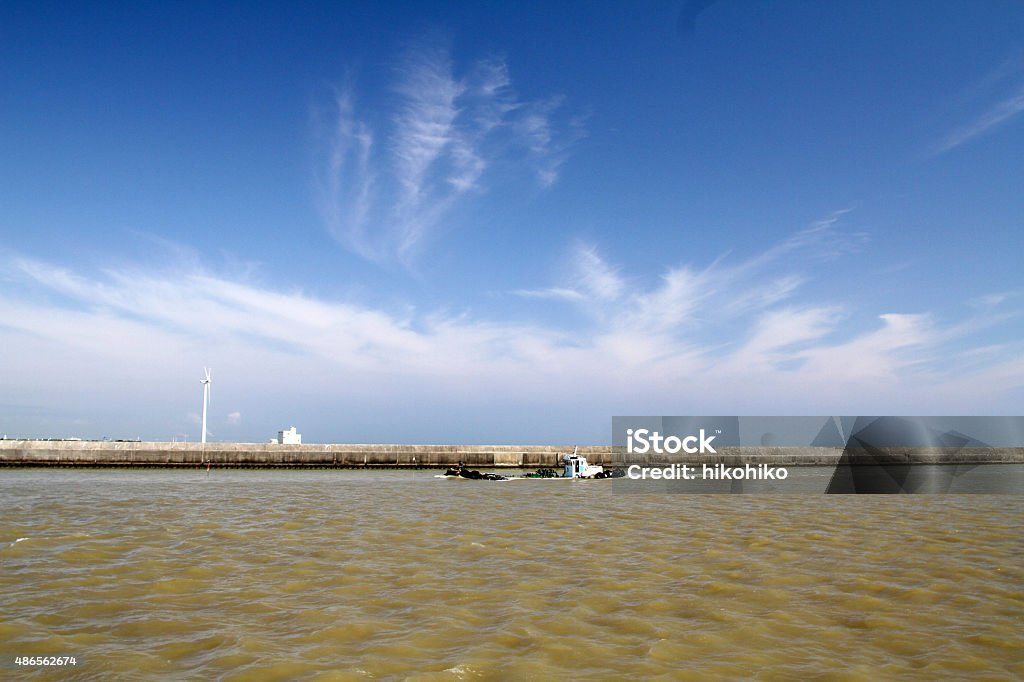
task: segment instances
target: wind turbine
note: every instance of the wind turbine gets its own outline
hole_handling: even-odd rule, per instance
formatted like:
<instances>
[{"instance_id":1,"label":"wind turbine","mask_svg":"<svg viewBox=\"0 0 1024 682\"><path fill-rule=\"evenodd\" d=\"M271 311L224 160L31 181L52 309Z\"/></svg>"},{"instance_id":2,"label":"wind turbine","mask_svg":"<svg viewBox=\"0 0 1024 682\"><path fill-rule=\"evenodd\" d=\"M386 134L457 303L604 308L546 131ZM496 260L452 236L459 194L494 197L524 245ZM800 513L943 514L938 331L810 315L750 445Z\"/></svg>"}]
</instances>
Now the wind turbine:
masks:
<instances>
[{"instance_id":1,"label":"wind turbine","mask_svg":"<svg viewBox=\"0 0 1024 682\"><path fill-rule=\"evenodd\" d=\"M205 445L207 434L207 411L211 393L211 370L204 367L204 378L199 381L203 386L203 400L202 423L201 442Z\"/></svg>"}]
</instances>

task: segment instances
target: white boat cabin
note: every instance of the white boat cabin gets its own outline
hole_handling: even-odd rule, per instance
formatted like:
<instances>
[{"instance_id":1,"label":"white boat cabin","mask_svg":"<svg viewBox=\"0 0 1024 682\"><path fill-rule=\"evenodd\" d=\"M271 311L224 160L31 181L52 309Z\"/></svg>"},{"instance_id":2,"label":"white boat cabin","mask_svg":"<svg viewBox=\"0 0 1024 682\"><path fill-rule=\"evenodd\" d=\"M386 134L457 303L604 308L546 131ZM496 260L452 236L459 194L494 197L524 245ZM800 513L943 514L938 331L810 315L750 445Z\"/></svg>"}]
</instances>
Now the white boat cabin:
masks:
<instances>
[{"instance_id":1,"label":"white boat cabin","mask_svg":"<svg viewBox=\"0 0 1024 682\"><path fill-rule=\"evenodd\" d=\"M565 466L564 470L563 477L568 478L591 478L598 474L603 472L603 467L598 465L589 465L586 458L577 454L577 447L572 455L567 454L563 456L563 461Z\"/></svg>"}]
</instances>

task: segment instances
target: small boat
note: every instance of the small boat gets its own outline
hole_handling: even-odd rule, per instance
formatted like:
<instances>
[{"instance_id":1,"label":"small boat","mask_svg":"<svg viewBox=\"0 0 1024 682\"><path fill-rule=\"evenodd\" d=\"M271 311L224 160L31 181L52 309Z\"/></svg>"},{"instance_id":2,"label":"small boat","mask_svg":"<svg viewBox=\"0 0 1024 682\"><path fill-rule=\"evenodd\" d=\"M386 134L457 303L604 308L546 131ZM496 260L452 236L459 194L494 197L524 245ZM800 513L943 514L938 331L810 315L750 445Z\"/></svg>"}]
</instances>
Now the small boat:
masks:
<instances>
[{"instance_id":1,"label":"small boat","mask_svg":"<svg viewBox=\"0 0 1024 682\"><path fill-rule=\"evenodd\" d=\"M589 464L584 456L578 455L578 447L570 454L563 455L564 468L561 474L554 468L542 468L533 473L517 476L508 477L493 473L488 473L467 469L462 461L457 466L448 468L443 476L438 474L436 478L458 478L474 480L512 480L535 479L599 479L624 477L625 473L622 469L606 469L602 466Z\"/></svg>"},{"instance_id":2,"label":"small boat","mask_svg":"<svg viewBox=\"0 0 1024 682\"><path fill-rule=\"evenodd\" d=\"M587 462L586 458L578 454L578 447L575 447L572 455L567 454L563 456L564 468L563 478L599 479L608 478L616 478L624 476L624 472L616 469L606 470L601 465L592 465Z\"/></svg>"}]
</instances>

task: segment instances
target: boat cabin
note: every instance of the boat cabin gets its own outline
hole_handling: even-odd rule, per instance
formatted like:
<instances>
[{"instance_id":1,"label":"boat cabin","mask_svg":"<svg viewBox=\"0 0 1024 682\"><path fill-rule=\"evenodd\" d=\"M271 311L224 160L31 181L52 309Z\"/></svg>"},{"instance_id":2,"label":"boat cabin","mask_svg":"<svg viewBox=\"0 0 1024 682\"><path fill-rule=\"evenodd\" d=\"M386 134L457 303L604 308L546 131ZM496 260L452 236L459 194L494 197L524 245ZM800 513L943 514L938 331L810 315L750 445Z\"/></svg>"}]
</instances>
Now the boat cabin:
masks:
<instances>
[{"instance_id":1,"label":"boat cabin","mask_svg":"<svg viewBox=\"0 0 1024 682\"><path fill-rule=\"evenodd\" d=\"M575 448L573 455L563 455L563 461L565 466L564 470L563 477L568 478L591 478L603 472L602 466L588 464L586 458L578 455Z\"/></svg>"}]
</instances>

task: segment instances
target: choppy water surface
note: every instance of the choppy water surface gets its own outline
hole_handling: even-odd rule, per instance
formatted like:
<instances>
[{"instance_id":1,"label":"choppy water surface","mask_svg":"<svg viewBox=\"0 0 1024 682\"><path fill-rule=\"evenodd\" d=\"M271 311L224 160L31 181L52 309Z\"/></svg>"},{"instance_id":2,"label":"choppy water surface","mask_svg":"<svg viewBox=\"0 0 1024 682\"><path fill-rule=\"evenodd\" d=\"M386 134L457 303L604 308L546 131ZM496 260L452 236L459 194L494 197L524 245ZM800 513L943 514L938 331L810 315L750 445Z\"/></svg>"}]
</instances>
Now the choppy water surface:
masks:
<instances>
[{"instance_id":1,"label":"choppy water surface","mask_svg":"<svg viewBox=\"0 0 1024 682\"><path fill-rule=\"evenodd\" d=\"M0 470L0 654L8 661L0 679L323 679L327 680L645 679L1003 679L1024 676L1024 497L985 495L884 496L620 494L606 481L451 481L432 478L435 472L391 472L157 471L72 471ZM11 670L11 655L74 654L80 663L73 670Z\"/></svg>"}]
</instances>

